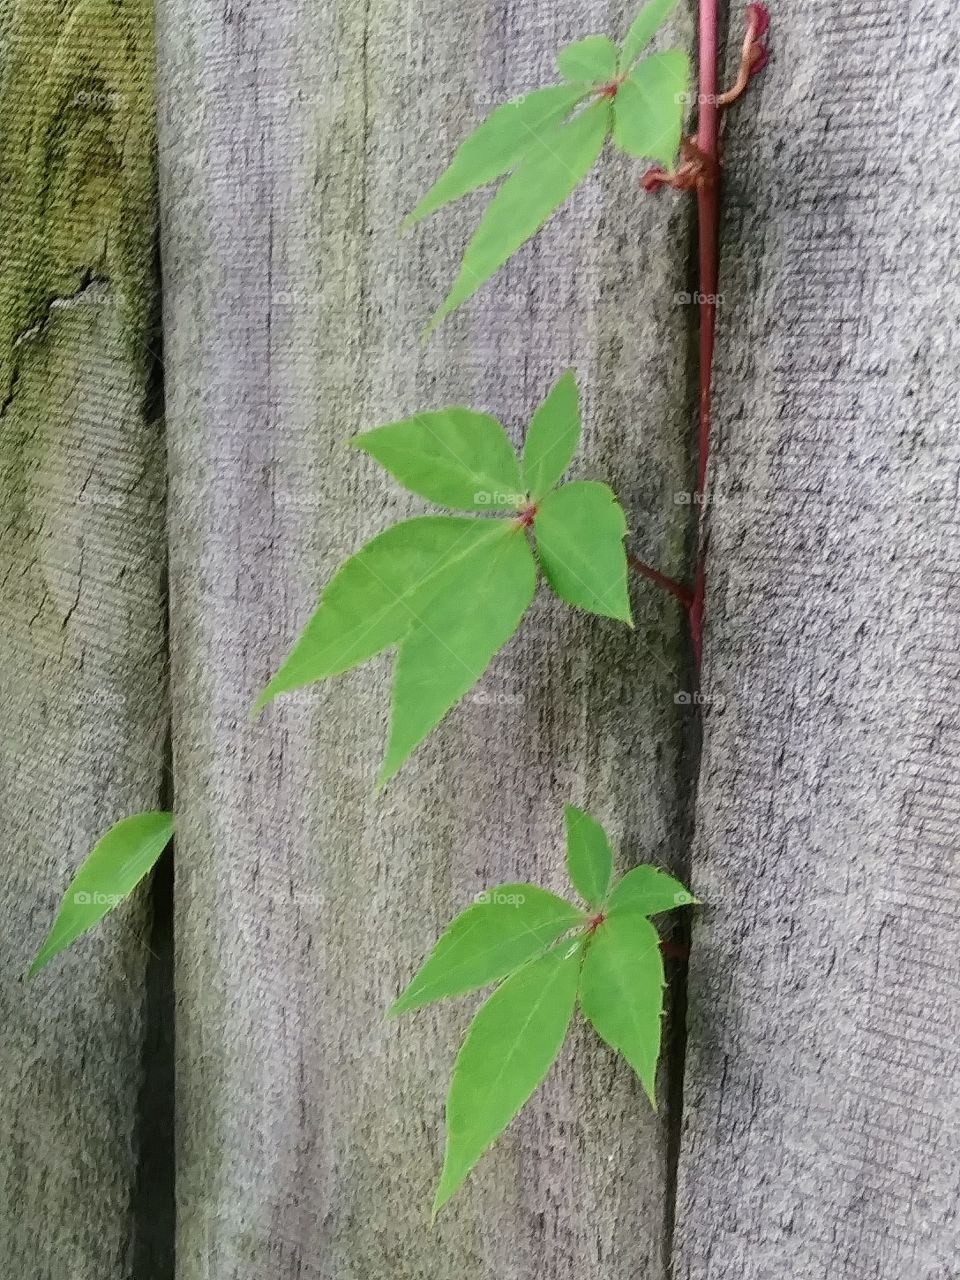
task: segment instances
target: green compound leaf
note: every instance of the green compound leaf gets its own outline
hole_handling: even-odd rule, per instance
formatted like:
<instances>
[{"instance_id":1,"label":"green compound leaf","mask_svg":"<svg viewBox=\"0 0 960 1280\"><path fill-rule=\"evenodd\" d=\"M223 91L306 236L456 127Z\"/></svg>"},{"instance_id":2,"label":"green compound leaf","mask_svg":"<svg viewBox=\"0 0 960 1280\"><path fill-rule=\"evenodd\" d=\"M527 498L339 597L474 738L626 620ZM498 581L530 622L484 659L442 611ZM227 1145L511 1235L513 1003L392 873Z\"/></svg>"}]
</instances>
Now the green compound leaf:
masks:
<instances>
[{"instance_id":1,"label":"green compound leaf","mask_svg":"<svg viewBox=\"0 0 960 1280\"><path fill-rule=\"evenodd\" d=\"M581 432L578 388L574 372L568 369L558 380L536 411L527 430L522 459L523 481L532 501L537 502L553 489L567 469L577 449Z\"/></svg>"},{"instance_id":2,"label":"green compound leaf","mask_svg":"<svg viewBox=\"0 0 960 1280\"><path fill-rule=\"evenodd\" d=\"M629 29L622 48L619 65L619 69L621 73L630 69L643 49L676 6L677 0L651 0L637 15Z\"/></svg>"},{"instance_id":3,"label":"green compound leaf","mask_svg":"<svg viewBox=\"0 0 960 1280\"><path fill-rule=\"evenodd\" d=\"M438 411L424 413L374 429L354 438L353 444L373 457L407 489L442 506L472 511L517 508L524 499L520 469L514 449L502 425L490 415L455 406Z\"/></svg>"},{"instance_id":4,"label":"green compound leaf","mask_svg":"<svg viewBox=\"0 0 960 1280\"><path fill-rule=\"evenodd\" d=\"M580 1000L582 1011L604 1041L626 1058L639 1077L655 1109L655 1077L660 1048L663 1004L664 975L659 936L654 926L639 913L609 917L595 930L584 959L580 981Z\"/></svg>"},{"instance_id":5,"label":"green compound leaf","mask_svg":"<svg viewBox=\"0 0 960 1280\"><path fill-rule=\"evenodd\" d=\"M469 563L511 530L511 522L429 515L402 522L380 534L344 563L323 592L319 606L306 625L288 658L258 698L254 714L278 695L346 671L400 642L422 615L424 604L452 573L468 570Z\"/></svg>"},{"instance_id":6,"label":"green compound leaf","mask_svg":"<svg viewBox=\"0 0 960 1280\"><path fill-rule=\"evenodd\" d=\"M565 810L565 819L567 839L567 865L569 877L575 889L590 907L597 908L603 904L608 894L613 870L613 857L609 842L602 826L588 814L569 804Z\"/></svg>"},{"instance_id":7,"label":"green compound leaf","mask_svg":"<svg viewBox=\"0 0 960 1280\"><path fill-rule=\"evenodd\" d=\"M543 499L534 521L534 526L543 573L553 590L564 600L598 615L610 617L633 625L627 585L627 565L623 542L626 531L626 518L609 487L599 482L579 481L564 486Z\"/></svg>"},{"instance_id":8,"label":"green compound leaf","mask_svg":"<svg viewBox=\"0 0 960 1280\"><path fill-rule=\"evenodd\" d=\"M632 156L652 159L667 169L671 166L680 145L684 102L689 80L689 60L686 54L678 49L649 56L640 62L620 86L614 100L614 118L613 135L616 145Z\"/></svg>"},{"instance_id":9,"label":"green compound leaf","mask_svg":"<svg viewBox=\"0 0 960 1280\"><path fill-rule=\"evenodd\" d=\"M459 274L450 292L428 326L428 333L486 282L521 246L539 230L591 170L600 154L611 124L611 110L608 100L590 104L568 123L559 125L539 137L521 163L496 192L465 251Z\"/></svg>"},{"instance_id":10,"label":"green compound leaf","mask_svg":"<svg viewBox=\"0 0 960 1280\"><path fill-rule=\"evenodd\" d=\"M478 1011L455 1063L446 1105L447 1142L444 1165L434 1205L434 1216L456 1191L483 1153L508 1125L545 1078L564 1041L576 1000L582 944L564 941L507 978Z\"/></svg>"},{"instance_id":11,"label":"green compound leaf","mask_svg":"<svg viewBox=\"0 0 960 1280\"><path fill-rule=\"evenodd\" d=\"M462 142L448 168L403 223L402 231L445 205L499 178L515 167L543 136L565 120L587 93L586 86L557 85L534 91L495 109L486 120Z\"/></svg>"},{"instance_id":12,"label":"green compound leaf","mask_svg":"<svg viewBox=\"0 0 960 1280\"><path fill-rule=\"evenodd\" d=\"M173 835L174 821L172 814L165 812L146 812L121 820L99 840L68 886L59 912L49 933L29 971L29 977L33 977L57 954L67 948L82 934L98 923L131 892L153 867Z\"/></svg>"},{"instance_id":13,"label":"green compound leaf","mask_svg":"<svg viewBox=\"0 0 960 1280\"><path fill-rule=\"evenodd\" d=\"M460 914L446 930L423 965L389 1011L391 1016L416 1009L435 1001L477 990L508 975L550 945L576 925L585 923L586 917L570 903L539 887L527 884L506 884L485 892L476 903Z\"/></svg>"},{"instance_id":14,"label":"green compound leaf","mask_svg":"<svg viewBox=\"0 0 960 1280\"><path fill-rule=\"evenodd\" d=\"M514 521L475 521L480 525L506 526L507 534L461 562L458 570L419 612L418 622L401 645L396 662L390 740L378 784L383 786L446 714L481 677L495 654L511 638L535 593L537 581L536 564L522 530Z\"/></svg>"},{"instance_id":15,"label":"green compound leaf","mask_svg":"<svg viewBox=\"0 0 960 1280\"><path fill-rule=\"evenodd\" d=\"M589 913L531 884L507 884L490 891L453 921L389 1013L396 1014L476 989L504 977L504 981L475 1017L457 1059L447 1098L447 1142L444 1166L434 1206L434 1216L459 1187L482 1154L511 1121L545 1077L565 1037L578 989L583 1013L604 1040L629 1060L655 1107L655 1075L660 1046L664 980L659 935L645 914L696 901L680 884L654 867L635 868L610 892L613 856L603 827L576 806L565 807L569 876L590 907Z\"/></svg>"},{"instance_id":16,"label":"green compound leaf","mask_svg":"<svg viewBox=\"0 0 960 1280\"><path fill-rule=\"evenodd\" d=\"M653 866L640 866L630 871L618 882L611 895L606 911L607 916L629 913L652 915L672 910L678 907L696 904L697 900L680 882Z\"/></svg>"},{"instance_id":17,"label":"green compound leaf","mask_svg":"<svg viewBox=\"0 0 960 1280\"><path fill-rule=\"evenodd\" d=\"M617 50L612 41L604 35L593 35L565 47L557 54L557 65L561 75L570 82L606 83L613 80L617 71Z\"/></svg>"}]
</instances>

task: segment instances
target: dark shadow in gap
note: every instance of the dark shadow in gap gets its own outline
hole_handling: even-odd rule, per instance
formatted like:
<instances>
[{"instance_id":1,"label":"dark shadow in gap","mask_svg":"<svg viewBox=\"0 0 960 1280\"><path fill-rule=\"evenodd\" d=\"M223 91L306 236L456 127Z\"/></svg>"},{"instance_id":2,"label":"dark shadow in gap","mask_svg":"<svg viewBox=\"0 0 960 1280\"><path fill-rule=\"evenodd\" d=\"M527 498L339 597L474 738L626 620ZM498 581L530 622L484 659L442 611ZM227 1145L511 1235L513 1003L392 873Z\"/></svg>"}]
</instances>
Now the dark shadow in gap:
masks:
<instances>
[{"instance_id":1,"label":"dark shadow in gap","mask_svg":"<svg viewBox=\"0 0 960 1280\"><path fill-rule=\"evenodd\" d=\"M175 1280L174 1053L173 914L173 850L169 847L155 868L151 886L153 912L145 990L143 1052L143 1078L138 1102L136 1142L138 1153L137 1176L133 1196L132 1276L137 1280Z\"/></svg>"}]
</instances>

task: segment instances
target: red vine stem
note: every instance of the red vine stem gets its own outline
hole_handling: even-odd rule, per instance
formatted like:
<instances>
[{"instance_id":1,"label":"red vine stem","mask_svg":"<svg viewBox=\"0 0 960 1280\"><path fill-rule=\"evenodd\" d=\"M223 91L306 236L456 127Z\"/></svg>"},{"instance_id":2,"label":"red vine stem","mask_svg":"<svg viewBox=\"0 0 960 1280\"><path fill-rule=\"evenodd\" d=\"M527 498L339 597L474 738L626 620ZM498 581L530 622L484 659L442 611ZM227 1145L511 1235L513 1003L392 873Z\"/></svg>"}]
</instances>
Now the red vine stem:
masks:
<instances>
[{"instance_id":1,"label":"red vine stem","mask_svg":"<svg viewBox=\"0 0 960 1280\"><path fill-rule=\"evenodd\" d=\"M699 11L699 106L697 134L682 145L681 164L672 175L658 169L650 170L643 179L643 187L650 192L666 184L680 190L697 190L699 279L699 362L697 504L699 511L695 583L689 608L692 643L698 669L701 661L706 590L704 516L710 445L710 419L719 263L720 111L741 96L750 80L765 64L768 56L763 40L770 24L766 5L754 2L746 7L747 22L738 78L731 90L718 95L718 0L701 0Z\"/></svg>"},{"instance_id":2,"label":"red vine stem","mask_svg":"<svg viewBox=\"0 0 960 1280\"><path fill-rule=\"evenodd\" d=\"M708 176L697 185L700 291L698 478L697 491L699 495L698 548L693 602L690 611L691 636L697 668L701 665L706 587L706 544L703 527L711 435L710 420L716 321L716 302L719 274L719 155L720 110L734 101L744 92L750 79L766 63L766 48L759 43L770 25L765 4L750 4L747 8L747 24L738 78L734 86L722 96L717 93L718 63L717 17L718 0L701 0L699 18L700 99L696 143L700 152L709 158ZM711 171L717 175L716 181L709 178Z\"/></svg>"},{"instance_id":3,"label":"red vine stem","mask_svg":"<svg viewBox=\"0 0 960 1280\"><path fill-rule=\"evenodd\" d=\"M716 295L718 279L718 182L701 180L697 185L699 275L699 415L697 492L702 496L705 490L709 456L712 371L716 323ZM701 0L699 15L699 60L700 88L698 126L696 140L698 150L717 164L719 159L719 109L717 89L718 61L717 38L717 0ZM702 539L704 511L702 500L698 508L698 545L694 593L690 613L691 635L696 666L701 664L706 583L705 550Z\"/></svg>"}]
</instances>

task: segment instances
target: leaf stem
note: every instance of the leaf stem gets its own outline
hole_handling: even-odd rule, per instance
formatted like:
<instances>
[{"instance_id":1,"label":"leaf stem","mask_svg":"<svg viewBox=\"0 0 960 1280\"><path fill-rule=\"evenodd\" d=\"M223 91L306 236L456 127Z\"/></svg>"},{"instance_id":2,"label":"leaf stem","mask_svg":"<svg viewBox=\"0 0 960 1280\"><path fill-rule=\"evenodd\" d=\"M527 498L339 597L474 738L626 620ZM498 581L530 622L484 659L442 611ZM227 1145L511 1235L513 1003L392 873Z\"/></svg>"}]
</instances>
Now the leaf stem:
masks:
<instances>
[{"instance_id":1,"label":"leaf stem","mask_svg":"<svg viewBox=\"0 0 960 1280\"><path fill-rule=\"evenodd\" d=\"M688 610L692 608L694 601L694 593L676 581L647 564L632 554L628 554L627 559L630 566L634 571L663 588L678 599Z\"/></svg>"},{"instance_id":2,"label":"leaf stem","mask_svg":"<svg viewBox=\"0 0 960 1280\"><path fill-rule=\"evenodd\" d=\"M661 938L660 947L661 952L665 958L674 959L685 963L689 958L689 947Z\"/></svg>"}]
</instances>

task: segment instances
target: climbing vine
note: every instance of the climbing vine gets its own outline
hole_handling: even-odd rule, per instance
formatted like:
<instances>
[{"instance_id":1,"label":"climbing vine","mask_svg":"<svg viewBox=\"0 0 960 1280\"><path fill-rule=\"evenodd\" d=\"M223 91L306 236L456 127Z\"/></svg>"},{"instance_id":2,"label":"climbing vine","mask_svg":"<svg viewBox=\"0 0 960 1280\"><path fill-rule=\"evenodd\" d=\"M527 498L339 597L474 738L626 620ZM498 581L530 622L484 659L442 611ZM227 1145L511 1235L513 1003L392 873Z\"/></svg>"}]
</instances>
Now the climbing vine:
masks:
<instances>
[{"instance_id":1,"label":"climbing vine","mask_svg":"<svg viewBox=\"0 0 960 1280\"><path fill-rule=\"evenodd\" d=\"M481 676L520 624L541 580L570 606L631 626L628 567L671 591L689 611L693 644L699 662L705 592L703 538L692 591L625 553L626 516L609 486L596 481L563 481L578 448L581 426L577 383L569 370L552 387L531 419L519 457L500 422L460 405L429 411L364 432L352 442L411 492L445 509L469 513L420 516L387 528L355 553L334 573L292 651L255 703L254 714L280 694L345 672L388 649L396 652L389 734L378 783L383 786ZM579 906L531 884L497 885L454 920L390 1011L394 1015L498 983L475 1016L456 1061L447 1098L447 1150L434 1206L436 1214L540 1084L560 1049L576 1004L601 1038L628 1060L652 1102L660 1047L664 978L659 935L650 918L696 901L679 882L652 866L635 867L614 884L612 851L603 828L585 812L566 809L567 868ZM700 312L699 496L705 493L717 276L719 110L736 99L766 60L767 9L750 4L738 82L725 94L716 93L716 2L703 0L700 12L700 83L697 136L681 140L684 105L689 100L690 62L681 49L642 54L673 9L676 0L652 0L637 14L619 50L605 35L591 35L561 50L556 61L562 81L499 107L459 146L450 164L404 222L406 228L483 185L500 183L465 249L457 277L428 326L428 332L479 289L556 211L597 162L608 138L623 152L655 163L642 178L642 188L696 191L699 211ZM174 833L172 814L148 813L122 820L100 840L69 886L56 920L30 971L35 973L131 892L153 866Z\"/></svg>"}]
</instances>

